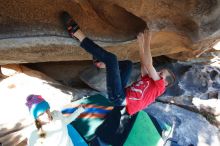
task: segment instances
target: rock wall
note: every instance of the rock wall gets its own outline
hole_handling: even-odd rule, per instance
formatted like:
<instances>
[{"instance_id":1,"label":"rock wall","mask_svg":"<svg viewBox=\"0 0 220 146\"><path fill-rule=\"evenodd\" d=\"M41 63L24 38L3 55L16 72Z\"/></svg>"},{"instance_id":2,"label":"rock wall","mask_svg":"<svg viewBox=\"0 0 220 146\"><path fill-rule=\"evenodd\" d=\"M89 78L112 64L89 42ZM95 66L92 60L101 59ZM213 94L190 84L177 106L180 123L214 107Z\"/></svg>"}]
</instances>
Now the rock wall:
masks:
<instances>
[{"instance_id":1,"label":"rock wall","mask_svg":"<svg viewBox=\"0 0 220 146\"><path fill-rule=\"evenodd\" d=\"M153 115L157 118L164 121L174 126L173 127L172 139L178 143L178 145L183 146L195 145L202 146L216 146L220 144L220 140L219 129L214 126L209 124L209 123L205 118L198 114L184 109L174 105L158 103L153 103L145 110L149 113Z\"/></svg>"},{"instance_id":2,"label":"rock wall","mask_svg":"<svg viewBox=\"0 0 220 146\"><path fill-rule=\"evenodd\" d=\"M102 0L75 0L56 0L52 1L48 0L23 0L17 1L9 0L1 1L0 8L0 64L38 62L77 60L90 60L91 58L86 52L79 48L79 44L69 38L59 19L59 13L64 10L69 12L74 18L85 33L91 38L108 50L118 55L120 59L130 59L138 62L138 51L136 41L133 41L138 33L148 26L150 30L154 31L151 46L153 56L167 55L168 57L180 60L189 60L201 56L206 61L214 57L209 53L215 51L211 47L219 40L220 36L219 26L220 22L220 0L199 0L183 1L161 0L144 0L146 1L138 0L134 1L126 0L122 1L112 0L100 1Z\"/></svg>"}]
</instances>

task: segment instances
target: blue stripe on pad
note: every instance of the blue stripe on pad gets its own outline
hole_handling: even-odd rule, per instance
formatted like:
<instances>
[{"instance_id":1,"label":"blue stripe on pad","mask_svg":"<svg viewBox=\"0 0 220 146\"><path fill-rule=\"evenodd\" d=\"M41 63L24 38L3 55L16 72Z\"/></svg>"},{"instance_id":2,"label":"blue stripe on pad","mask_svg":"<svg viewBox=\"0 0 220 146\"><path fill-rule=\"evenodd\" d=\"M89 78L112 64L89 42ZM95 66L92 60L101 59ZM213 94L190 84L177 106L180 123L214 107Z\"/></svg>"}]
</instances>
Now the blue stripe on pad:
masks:
<instances>
[{"instance_id":1,"label":"blue stripe on pad","mask_svg":"<svg viewBox=\"0 0 220 146\"><path fill-rule=\"evenodd\" d=\"M110 112L110 110L106 110L97 108L86 108L84 113L93 113L106 114ZM66 114L70 114L74 112L77 108L67 108L61 111L63 112L61 113Z\"/></svg>"}]
</instances>

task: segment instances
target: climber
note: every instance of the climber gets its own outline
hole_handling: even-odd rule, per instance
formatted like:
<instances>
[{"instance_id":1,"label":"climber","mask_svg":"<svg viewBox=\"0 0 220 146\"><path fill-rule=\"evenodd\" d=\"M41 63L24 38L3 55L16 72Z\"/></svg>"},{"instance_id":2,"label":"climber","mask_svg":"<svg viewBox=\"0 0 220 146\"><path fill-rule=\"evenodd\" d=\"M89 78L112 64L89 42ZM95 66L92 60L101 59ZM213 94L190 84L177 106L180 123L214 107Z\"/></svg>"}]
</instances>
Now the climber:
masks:
<instances>
[{"instance_id":1,"label":"climber","mask_svg":"<svg viewBox=\"0 0 220 146\"><path fill-rule=\"evenodd\" d=\"M173 84L175 80L173 73L167 69L163 69L158 72L154 69L150 48L151 32L147 30L138 34L137 39L139 45L139 49L141 65L141 79L134 83L130 86L126 88L125 87L129 78L130 74L131 74L132 62L128 60L124 61L121 63L118 62L116 55L113 54L105 50L93 42L93 41L86 37L77 24L67 12L62 12L61 17L68 32L71 37L74 38L80 42L80 46L83 48L95 58L100 61L104 63L106 68L107 84L108 99L113 102L115 106L125 106L128 114L132 115L139 111L144 109L150 104L159 96L164 93L165 89Z\"/></svg>"}]
</instances>

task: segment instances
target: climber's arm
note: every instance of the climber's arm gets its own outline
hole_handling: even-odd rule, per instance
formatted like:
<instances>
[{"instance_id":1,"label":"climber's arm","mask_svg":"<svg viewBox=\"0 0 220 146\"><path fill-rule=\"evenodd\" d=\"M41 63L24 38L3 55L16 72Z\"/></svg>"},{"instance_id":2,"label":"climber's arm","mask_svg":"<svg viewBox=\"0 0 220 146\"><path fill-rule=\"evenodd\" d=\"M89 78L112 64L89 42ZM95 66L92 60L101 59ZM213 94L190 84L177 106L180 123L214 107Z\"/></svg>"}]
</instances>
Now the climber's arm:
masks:
<instances>
[{"instance_id":1,"label":"climber's arm","mask_svg":"<svg viewBox=\"0 0 220 146\"><path fill-rule=\"evenodd\" d=\"M145 30L144 33L139 33L139 35L137 37L138 42L139 46L140 59L141 67L141 72L142 76L145 76L147 73L154 81L155 79L155 81L160 79L160 77L157 72L153 65L153 64L150 48L151 34L152 33L147 30Z\"/></svg>"},{"instance_id":2,"label":"climber's arm","mask_svg":"<svg viewBox=\"0 0 220 146\"><path fill-rule=\"evenodd\" d=\"M139 46L139 54L140 58L141 70L141 76L144 76L148 74L148 72L144 64L145 61L146 63L146 60L144 56L144 40L143 33L139 33L137 37L137 39Z\"/></svg>"},{"instance_id":3,"label":"climber's arm","mask_svg":"<svg viewBox=\"0 0 220 146\"><path fill-rule=\"evenodd\" d=\"M85 111L85 108L81 106L80 107L76 109L77 110L73 112L70 116L64 117L63 118L65 124L69 124L76 119L79 115Z\"/></svg>"}]
</instances>

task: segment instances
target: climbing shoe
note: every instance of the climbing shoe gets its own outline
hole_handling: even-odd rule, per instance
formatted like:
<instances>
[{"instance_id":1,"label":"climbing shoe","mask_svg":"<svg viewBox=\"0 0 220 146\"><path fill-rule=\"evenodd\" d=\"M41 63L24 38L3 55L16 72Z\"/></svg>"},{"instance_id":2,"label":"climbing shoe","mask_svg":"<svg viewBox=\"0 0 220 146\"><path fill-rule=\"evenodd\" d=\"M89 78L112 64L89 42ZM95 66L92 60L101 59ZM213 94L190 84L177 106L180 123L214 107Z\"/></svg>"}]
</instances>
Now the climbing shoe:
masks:
<instances>
[{"instance_id":1,"label":"climbing shoe","mask_svg":"<svg viewBox=\"0 0 220 146\"><path fill-rule=\"evenodd\" d=\"M64 11L62 12L61 13L61 19L70 36L75 38L75 39L79 40L75 37L74 36L74 34L79 28L78 24L75 22L68 12Z\"/></svg>"}]
</instances>

